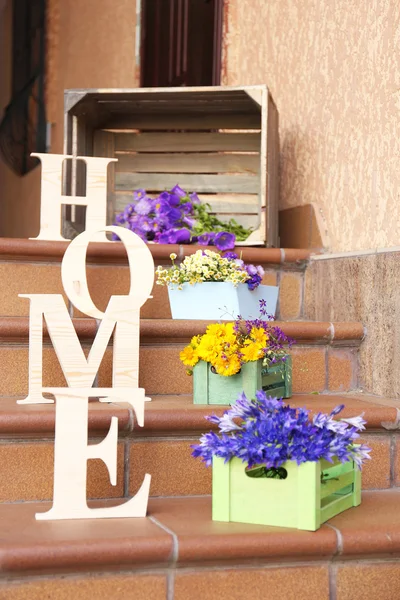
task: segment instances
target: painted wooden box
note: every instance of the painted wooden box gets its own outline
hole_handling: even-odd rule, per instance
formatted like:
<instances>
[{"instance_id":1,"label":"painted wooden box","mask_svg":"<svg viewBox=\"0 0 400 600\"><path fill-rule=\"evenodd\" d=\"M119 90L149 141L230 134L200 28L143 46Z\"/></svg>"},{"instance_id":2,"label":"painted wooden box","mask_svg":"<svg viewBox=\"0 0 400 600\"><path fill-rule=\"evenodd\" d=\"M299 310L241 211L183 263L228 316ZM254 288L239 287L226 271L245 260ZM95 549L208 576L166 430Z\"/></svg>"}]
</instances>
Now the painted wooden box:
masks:
<instances>
[{"instance_id":1,"label":"painted wooden box","mask_svg":"<svg viewBox=\"0 0 400 600\"><path fill-rule=\"evenodd\" d=\"M264 300L267 315L275 317L279 288L275 286L260 285L254 290L249 290L247 284L240 284L235 287L232 282L205 282L196 284L183 283L180 291L177 286L168 286L169 300L173 319L198 319L215 321L236 319L240 314L243 319L252 319L259 318L260 308L260 300Z\"/></svg>"},{"instance_id":2,"label":"painted wooden box","mask_svg":"<svg viewBox=\"0 0 400 600\"><path fill-rule=\"evenodd\" d=\"M245 464L237 457L225 464L223 459L214 457L212 468L212 519L216 521L227 521L294 528L315 531L326 521L345 510L361 504L361 473L352 461L342 464L337 461L332 464L326 461L302 463L299 467L295 461L288 461L283 466L287 473L286 479L278 479L251 477L246 474Z\"/></svg>"},{"instance_id":3,"label":"painted wooden box","mask_svg":"<svg viewBox=\"0 0 400 600\"><path fill-rule=\"evenodd\" d=\"M226 377L214 373L210 364L204 361L199 361L193 370L193 404L211 404L228 405L234 403L242 391L250 398L254 398L257 390L264 389L268 395L278 398L290 398L292 391L292 364L290 354L285 361L269 367L263 366L263 360L245 363L238 374Z\"/></svg>"},{"instance_id":4,"label":"painted wooden box","mask_svg":"<svg viewBox=\"0 0 400 600\"><path fill-rule=\"evenodd\" d=\"M244 87L200 87L116 89L79 89L65 91L65 130L64 151L71 156L102 156L117 158L119 162L109 165L108 190L108 217L110 222L131 201L133 189L144 188L149 194L157 194L178 184L188 192L196 191L202 200L210 203L212 210L224 220L234 218L244 226L253 228L253 232L243 245L262 245L278 247L279 138L278 133L278 113L267 87L261 85ZM67 190L75 194L84 194L84 162L73 160L66 181ZM71 229L81 230L84 222L84 207L75 206L72 211L68 206L66 218Z\"/></svg>"}]
</instances>

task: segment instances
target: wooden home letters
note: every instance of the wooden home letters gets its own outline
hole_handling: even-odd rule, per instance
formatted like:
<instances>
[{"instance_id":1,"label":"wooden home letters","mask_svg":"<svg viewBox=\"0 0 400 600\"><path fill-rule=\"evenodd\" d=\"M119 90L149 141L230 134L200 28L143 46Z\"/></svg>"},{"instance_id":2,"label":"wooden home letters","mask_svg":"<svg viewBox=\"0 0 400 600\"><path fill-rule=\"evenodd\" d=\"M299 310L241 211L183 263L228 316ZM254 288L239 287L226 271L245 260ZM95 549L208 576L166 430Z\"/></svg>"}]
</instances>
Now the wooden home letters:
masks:
<instances>
[{"instance_id":1,"label":"wooden home letters","mask_svg":"<svg viewBox=\"0 0 400 600\"><path fill-rule=\"evenodd\" d=\"M53 508L46 513L37 514L36 518L41 520L56 519L145 516L150 484L150 475L146 475L139 491L134 498L119 506L94 509L88 508L86 501L86 484L87 462L88 458L101 458L107 466L112 484L116 485L118 419L113 417L109 432L103 441L96 445L88 445L88 397L99 397L101 402L128 402L135 412L138 425L143 427L144 419L145 392L138 384L140 308L150 296L154 280L154 262L150 251L145 243L135 234L124 228L112 226L103 226L96 230L85 231L69 244L62 261L62 281L66 295L75 307L86 314L99 320L100 324L89 355L86 359L63 298L61 294L28 294L20 296L30 299L29 395L18 403L41 403L54 401L44 397L45 393L55 395L56 401L55 461ZM123 296L111 296L106 312L99 311L90 297L86 276L86 252L89 241L98 239L99 233L114 232L124 244L128 256L131 280L129 295ZM44 388L42 383L43 317L68 385L64 388ZM114 336L113 353L113 379L111 388L92 388L97 372L113 332Z\"/></svg>"},{"instance_id":2,"label":"wooden home letters","mask_svg":"<svg viewBox=\"0 0 400 600\"><path fill-rule=\"evenodd\" d=\"M42 162L41 179L41 198L40 229L39 236L31 239L54 241L66 241L61 234L61 207L66 204L86 206L86 230L101 230L106 226L107 208L107 168L110 162L117 162L117 159L96 157L79 156L75 159L85 161L87 170L86 179L86 196L67 196L62 194L62 173L64 160L73 158L72 156L55 154L34 153L30 156L36 156ZM104 235L101 241L107 241Z\"/></svg>"}]
</instances>

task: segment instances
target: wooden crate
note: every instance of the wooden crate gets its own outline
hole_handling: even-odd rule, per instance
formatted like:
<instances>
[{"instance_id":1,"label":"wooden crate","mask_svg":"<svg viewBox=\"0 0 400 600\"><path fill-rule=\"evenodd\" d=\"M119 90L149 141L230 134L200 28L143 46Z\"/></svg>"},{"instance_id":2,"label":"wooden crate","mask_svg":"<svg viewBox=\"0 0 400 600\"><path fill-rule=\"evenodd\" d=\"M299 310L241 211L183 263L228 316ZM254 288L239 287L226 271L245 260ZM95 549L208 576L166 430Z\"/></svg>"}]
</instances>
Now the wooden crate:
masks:
<instances>
[{"instance_id":1,"label":"wooden crate","mask_svg":"<svg viewBox=\"0 0 400 600\"><path fill-rule=\"evenodd\" d=\"M295 528L305 530L315 531L325 522L345 510L361 504L361 472L352 461L342 464L335 458L333 464L323 460L316 462L306 462L299 465L294 461L287 461L283 466L287 473L287 479L274 479L258 477L253 468L253 476L246 475L245 469L246 465L238 458L234 458L225 464L223 458L213 457L212 492L212 520L217 521L225 521Z\"/></svg>"},{"instance_id":2,"label":"wooden crate","mask_svg":"<svg viewBox=\"0 0 400 600\"><path fill-rule=\"evenodd\" d=\"M278 116L276 107L266 86L246 87L159 88L66 90L65 95L65 129L64 152L74 156L104 156L118 158L118 162L109 166L109 222L131 201L133 189L144 188L149 193L157 194L178 184L188 192L196 191L202 200L210 203L214 212L225 220L232 218L254 230L245 244L279 247L278 232L279 155ZM84 194L84 167L73 161L67 185L73 193ZM83 221L83 207L75 207L76 222Z\"/></svg>"},{"instance_id":3,"label":"wooden crate","mask_svg":"<svg viewBox=\"0 0 400 600\"><path fill-rule=\"evenodd\" d=\"M240 373L230 376L222 376L212 372L210 363L200 360L193 369L193 404L213 404L226 405L233 404L243 391L249 399L254 399L256 391L263 389L269 396L277 398L289 398L292 394L292 363L291 356L287 355L285 361L268 367L262 365L263 360L256 361L243 364Z\"/></svg>"}]
</instances>

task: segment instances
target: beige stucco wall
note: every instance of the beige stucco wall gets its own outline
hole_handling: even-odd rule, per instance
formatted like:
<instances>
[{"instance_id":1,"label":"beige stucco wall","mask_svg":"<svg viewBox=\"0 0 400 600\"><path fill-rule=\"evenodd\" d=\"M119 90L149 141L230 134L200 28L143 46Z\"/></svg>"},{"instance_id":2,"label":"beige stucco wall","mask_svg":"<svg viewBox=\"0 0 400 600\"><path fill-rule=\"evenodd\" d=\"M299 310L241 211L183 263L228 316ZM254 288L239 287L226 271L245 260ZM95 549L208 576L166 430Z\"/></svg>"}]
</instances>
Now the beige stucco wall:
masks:
<instances>
[{"instance_id":1,"label":"beige stucco wall","mask_svg":"<svg viewBox=\"0 0 400 600\"><path fill-rule=\"evenodd\" d=\"M135 63L136 0L87 0L80 2L73 0L48 0L47 65L46 100L47 119L52 125L51 151L59 153L63 151L63 92L65 88L90 87L134 87L138 81L138 67ZM22 178L16 176L0 159L0 236L17 237L28 237L37 235L39 224L39 205L40 173L38 168ZM11 68L11 0L6 0L6 7L0 15L0 114L10 100Z\"/></svg>"},{"instance_id":2,"label":"beige stucco wall","mask_svg":"<svg viewBox=\"0 0 400 600\"><path fill-rule=\"evenodd\" d=\"M51 27L53 31L57 29L58 33L54 34L53 55L56 57L49 75L53 79L49 93L50 110L49 119L54 122L52 151L62 152L63 136L63 90L70 88L105 88L134 87L138 80L138 69L135 63L136 5L135 0L87 0L80 2L73 0L52 0L55 18Z\"/></svg>"},{"instance_id":3,"label":"beige stucco wall","mask_svg":"<svg viewBox=\"0 0 400 600\"><path fill-rule=\"evenodd\" d=\"M312 202L317 206L325 223L331 248L335 250L350 250L399 245L400 236L400 7L398 0L226 0L223 83L233 85L268 83L280 114L282 160L281 209Z\"/></svg>"},{"instance_id":4,"label":"beige stucco wall","mask_svg":"<svg viewBox=\"0 0 400 600\"><path fill-rule=\"evenodd\" d=\"M393 251L331 259L313 260L305 275L304 314L306 319L329 321L359 321L365 326L366 336L360 348L360 382L363 389L371 393L388 397L400 398L400 263L400 252Z\"/></svg>"}]
</instances>

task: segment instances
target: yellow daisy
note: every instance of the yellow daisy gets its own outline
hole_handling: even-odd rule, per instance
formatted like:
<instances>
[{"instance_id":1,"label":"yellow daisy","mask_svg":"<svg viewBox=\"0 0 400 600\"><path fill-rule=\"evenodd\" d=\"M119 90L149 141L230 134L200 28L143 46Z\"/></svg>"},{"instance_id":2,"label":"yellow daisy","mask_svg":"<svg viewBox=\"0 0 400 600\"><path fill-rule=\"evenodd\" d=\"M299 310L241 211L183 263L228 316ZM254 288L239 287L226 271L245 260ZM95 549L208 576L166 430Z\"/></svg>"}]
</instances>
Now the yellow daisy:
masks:
<instances>
[{"instance_id":1,"label":"yellow daisy","mask_svg":"<svg viewBox=\"0 0 400 600\"><path fill-rule=\"evenodd\" d=\"M192 367L196 365L199 360L199 357L196 350L190 345L183 348L185 349L180 352L180 359L183 363L185 366L189 366Z\"/></svg>"},{"instance_id":2,"label":"yellow daisy","mask_svg":"<svg viewBox=\"0 0 400 600\"><path fill-rule=\"evenodd\" d=\"M262 350L263 346L256 343L252 343L245 346L241 349L242 360L246 362L255 361L263 358L264 354Z\"/></svg>"}]
</instances>

